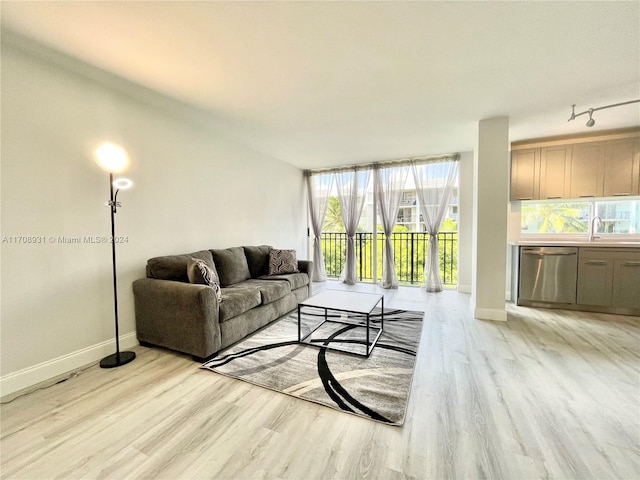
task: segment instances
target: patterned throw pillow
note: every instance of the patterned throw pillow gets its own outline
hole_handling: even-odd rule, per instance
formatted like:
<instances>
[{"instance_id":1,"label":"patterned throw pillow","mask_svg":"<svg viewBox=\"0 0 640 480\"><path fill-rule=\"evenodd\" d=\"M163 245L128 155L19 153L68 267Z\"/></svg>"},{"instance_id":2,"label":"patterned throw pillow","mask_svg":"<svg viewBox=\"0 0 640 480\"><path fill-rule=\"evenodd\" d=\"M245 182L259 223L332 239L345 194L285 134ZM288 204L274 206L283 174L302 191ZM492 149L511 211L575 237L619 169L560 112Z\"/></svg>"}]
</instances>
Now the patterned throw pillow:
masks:
<instances>
[{"instance_id":1,"label":"patterned throw pillow","mask_svg":"<svg viewBox=\"0 0 640 480\"><path fill-rule=\"evenodd\" d=\"M215 271L214 271L207 265L205 261L199 259L191 258L187 267L187 272L190 284L201 284L206 285L214 289L218 302L222 302L222 296L219 279Z\"/></svg>"},{"instance_id":2,"label":"patterned throw pillow","mask_svg":"<svg viewBox=\"0 0 640 480\"><path fill-rule=\"evenodd\" d=\"M269 254L269 275L276 275L294 273L300 272L297 267L296 250L280 250L272 249Z\"/></svg>"}]
</instances>

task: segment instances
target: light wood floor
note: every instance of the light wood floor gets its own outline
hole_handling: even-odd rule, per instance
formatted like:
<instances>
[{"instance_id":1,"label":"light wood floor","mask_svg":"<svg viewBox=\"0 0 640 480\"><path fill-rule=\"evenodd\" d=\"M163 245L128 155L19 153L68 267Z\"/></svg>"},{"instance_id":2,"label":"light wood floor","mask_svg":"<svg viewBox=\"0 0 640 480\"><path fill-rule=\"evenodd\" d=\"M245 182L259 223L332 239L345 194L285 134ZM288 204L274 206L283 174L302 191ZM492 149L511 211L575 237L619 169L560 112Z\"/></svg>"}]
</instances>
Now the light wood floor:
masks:
<instances>
[{"instance_id":1,"label":"light wood floor","mask_svg":"<svg viewBox=\"0 0 640 480\"><path fill-rule=\"evenodd\" d=\"M469 296L450 291L430 295L414 287L385 293L386 306L427 311L405 426L386 426L199 369L189 357L158 349L137 348L138 358L128 366L106 371L95 366L61 384L29 394L1 407L1 475L3 479L95 478L330 479L467 479L476 478L515 479L635 479L640 478L640 318L508 306L509 322L488 322L471 319ZM377 289L370 284L351 287L365 292ZM329 288L348 288L333 282Z\"/></svg>"}]
</instances>

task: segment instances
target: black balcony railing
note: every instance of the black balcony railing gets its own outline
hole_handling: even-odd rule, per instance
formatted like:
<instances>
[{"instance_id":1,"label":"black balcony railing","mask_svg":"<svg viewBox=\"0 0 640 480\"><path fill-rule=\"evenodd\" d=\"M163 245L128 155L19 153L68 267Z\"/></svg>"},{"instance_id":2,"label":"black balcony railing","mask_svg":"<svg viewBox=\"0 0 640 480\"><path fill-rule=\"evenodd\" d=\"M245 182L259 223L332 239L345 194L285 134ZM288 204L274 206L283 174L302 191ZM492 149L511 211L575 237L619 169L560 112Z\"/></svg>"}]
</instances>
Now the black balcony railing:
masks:
<instances>
[{"instance_id":1,"label":"black balcony railing","mask_svg":"<svg viewBox=\"0 0 640 480\"><path fill-rule=\"evenodd\" d=\"M424 279L424 266L428 248L429 234L424 232L394 232L391 237L396 267L396 274L400 283L413 285L422 283ZM444 284L450 286L457 286L458 232L440 232L438 235L440 263L440 273ZM323 232L322 237L322 244L327 275L337 279L344 267L347 237L345 232ZM358 262L358 275L361 281L372 282L373 278L374 253L373 244L373 233L356 233L355 240L356 253ZM384 249L385 235L380 232L377 236L377 257L375 261L378 279L382 278L382 258Z\"/></svg>"}]
</instances>

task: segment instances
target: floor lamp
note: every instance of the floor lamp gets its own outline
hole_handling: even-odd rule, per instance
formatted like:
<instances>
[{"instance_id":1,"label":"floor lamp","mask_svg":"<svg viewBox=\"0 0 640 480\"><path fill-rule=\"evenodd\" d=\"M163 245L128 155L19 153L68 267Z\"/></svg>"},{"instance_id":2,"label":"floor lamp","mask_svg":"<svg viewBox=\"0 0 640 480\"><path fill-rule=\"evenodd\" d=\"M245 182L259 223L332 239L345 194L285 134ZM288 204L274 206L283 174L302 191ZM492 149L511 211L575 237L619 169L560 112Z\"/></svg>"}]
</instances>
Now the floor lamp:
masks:
<instances>
[{"instance_id":1,"label":"floor lamp","mask_svg":"<svg viewBox=\"0 0 640 480\"><path fill-rule=\"evenodd\" d=\"M135 359L135 353L131 351L120 352L119 341L118 310L117 285L116 265L115 216L117 212L117 208L121 206L117 199L118 191L132 187L132 181L126 178L118 178L114 180L113 175L120 172L125 169L128 163L128 159L125 151L121 148L115 145L109 144L103 144L95 152L96 161L101 168L109 173L110 183L110 200L106 204L110 207L111 229L111 238L113 277L114 309L115 315L115 330L116 352L104 358L100 361L100 367L105 368L112 368L124 365Z\"/></svg>"}]
</instances>

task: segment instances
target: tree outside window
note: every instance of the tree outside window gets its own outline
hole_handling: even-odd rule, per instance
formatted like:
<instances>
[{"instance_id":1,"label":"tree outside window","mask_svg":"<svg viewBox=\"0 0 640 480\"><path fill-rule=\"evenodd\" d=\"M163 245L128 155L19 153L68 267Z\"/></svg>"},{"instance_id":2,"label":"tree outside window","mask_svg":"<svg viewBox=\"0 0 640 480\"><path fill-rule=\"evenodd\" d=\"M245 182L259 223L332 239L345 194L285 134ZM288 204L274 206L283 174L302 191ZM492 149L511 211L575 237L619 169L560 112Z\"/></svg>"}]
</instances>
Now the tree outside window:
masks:
<instances>
[{"instance_id":1,"label":"tree outside window","mask_svg":"<svg viewBox=\"0 0 640 480\"><path fill-rule=\"evenodd\" d=\"M616 200L570 202L537 202L529 201L521 203L521 234L543 234L547 235L580 234L587 235L590 227L590 221L595 214L603 220L595 233L602 234L611 234L632 235L640 233L640 200L634 199Z\"/></svg>"}]
</instances>

